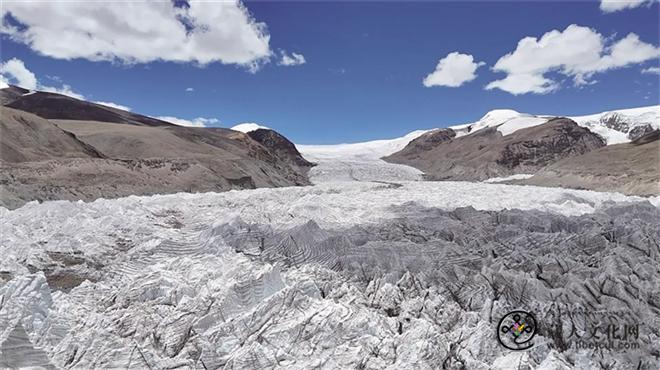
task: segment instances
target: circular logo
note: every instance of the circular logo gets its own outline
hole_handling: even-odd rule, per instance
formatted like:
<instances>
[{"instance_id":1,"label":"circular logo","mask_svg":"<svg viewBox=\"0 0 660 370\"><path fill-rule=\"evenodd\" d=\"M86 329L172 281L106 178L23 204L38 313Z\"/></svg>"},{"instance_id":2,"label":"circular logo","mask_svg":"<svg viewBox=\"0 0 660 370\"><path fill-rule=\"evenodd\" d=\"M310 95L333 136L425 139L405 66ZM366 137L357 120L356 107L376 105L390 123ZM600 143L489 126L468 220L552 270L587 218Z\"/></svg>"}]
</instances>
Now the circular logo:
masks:
<instances>
[{"instance_id":1,"label":"circular logo","mask_svg":"<svg viewBox=\"0 0 660 370\"><path fill-rule=\"evenodd\" d=\"M505 315L499 322L497 329L497 336L500 343L506 348L512 350L525 350L530 348L533 346L532 339L536 332L536 321L534 317L531 313L524 311L519 310L515 311L512 311Z\"/></svg>"}]
</instances>

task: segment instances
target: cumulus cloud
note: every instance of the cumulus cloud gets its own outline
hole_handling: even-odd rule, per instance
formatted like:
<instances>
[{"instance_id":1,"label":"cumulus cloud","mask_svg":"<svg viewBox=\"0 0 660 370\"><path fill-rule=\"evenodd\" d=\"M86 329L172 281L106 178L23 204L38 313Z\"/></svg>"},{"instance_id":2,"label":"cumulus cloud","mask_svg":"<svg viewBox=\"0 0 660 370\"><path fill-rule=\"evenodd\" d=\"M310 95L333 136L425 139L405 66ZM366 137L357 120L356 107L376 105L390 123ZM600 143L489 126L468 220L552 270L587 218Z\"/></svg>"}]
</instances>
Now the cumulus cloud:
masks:
<instances>
[{"instance_id":1,"label":"cumulus cloud","mask_svg":"<svg viewBox=\"0 0 660 370\"><path fill-rule=\"evenodd\" d=\"M0 86L4 87L3 84L10 83L26 89L43 91L65 95L77 99L86 100L84 95L74 91L69 85L63 83L59 77L56 78L48 77L52 80L61 83L60 87L45 85L41 83L34 73L27 68L21 59L13 58L1 64L0 65ZM130 110L130 108L119 104L108 102L103 102L97 101L95 103L125 110Z\"/></svg>"},{"instance_id":2,"label":"cumulus cloud","mask_svg":"<svg viewBox=\"0 0 660 370\"><path fill-rule=\"evenodd\" d=\"M13 1L3 3L1 32L9 36L12 40L26 45L42 55L65 60L81 58L93 61L116 61L124 63L146 63L159 60L178 62L191 62L203 65L214 62L239 65L255 71L271 57L269 44L270 36L264 23L257 22L239 0L218 2L200 1L190 1L182 5L169 1L90 1L83 4L79 2L45 1Z\"/></svg>"},{"instance_id":3,"label":"cumulus cloud","mask_svg":"<svg viewBox=\"0 0 660 370\"><path fill-rule=\"evenodd\" d=\"M292 66L301 65L306 63L305 57L301 54L296 53L294 52L289 55L286 52L282 51L282 53L281 58L277 65L288 66Z\"/></svg>"},{"instance_id":4,"label":"cumulus cloud","mask_svg":"<svg viewBox=\"0 0 660 370\"><path fill-rule=\"evenodd\" d=\"M23 61L16 58L13 58L0 65L0 73L5 81L9 82L13 82L17 85L27 89L34 90L38 87L38 82L35 74L26 67Z\"/></svg>"},{"instance_id":5,"label":"cumulus cloud","mask_svg":"<svg viewBox=\"0 0 660 370\"><path fill-rule=\"evenodd\" d=\"M653 0L601 0L600 5L600 9L604 12L609 13L632 8L638 7L645 4L651 4Z\"/></svg>"},{"instance_id":6,"label":"cumulus cloud","mask_svg":"<svg viewBox=\"0 0 660 370\"><path fill-rule=\"evenodd\" d=\"M434 71L427 75L423 81L424 86L429 87L435 86L458 87L476 78L476 70L485 63L475 61L472 55L464 54L457 52L452 52L445 57L440 59Z\"/></svg>"},{"instance_id":7,"label":"cumulus cloud","mask_svg":"<svg viewBox=\"0 0 660 370\"><path fill-rule=\"evenodd\" d=\"M215 118L205 118L201 117L195 118L191 120L179 118L171 116L159 116L155 118L178 125L182 126L195 127L206 127L219 124L221 122Z\"/></svg>"},{"instance_id":8,"label":"cumulus cloud","mask_svg":"<svg viewBox=\"0 0 660 370\"><path fill-rule=\"evenodd\" d=\"M528 93L544 94L560 88L559 82L547 76L548 72L557 72L572 79L575 85L583 85L592 83L591 78L594 74L643 62L660 57L660 48L641 41L637 35L632 33L619 40L604 37L593 29L576 25L570 25L563 31L554 30L546 33L541 38L527 37L520 40L516 49L500 58L493 68L494 71L507 73L506 77L487 84L486 89L500 89L516 95Z\"/></svg>"},{"instance_id":9,"label":"cumulus cloud","mask_svg":"<svg viewBox=\"0 0 660 370\"><path fill-rule=\"evenodd\" d=\"M94 101L94 103L117 109L118 109L126 111L131 111L131 108L127 106L122 105L110 102L98 101Z\"/></svg>"},{"instance_id":10,"label":"cumulus cloud","mask_svg":"<svg viewBox=\"0 0 660 370\"><path fill-rule=\"evenodd\" d=\"M645 74L660 74L660 67L650 67L642 70L641 72Z\"/></svg>"},{"instance_id":11,"label":"cumulus cloud","mask_svg":"<svg viewBox=\"0 0 660 370\"><path fill-rule=\"evenodd\" d=\"M26 89L33 90L38 90L62 94L79 99L84 99L83 95L80 94L73 91L69 85L64 84L60 87L48 86L44 85L39 81L34 73L27 68L22 60L15 58L13 58L0 65L0 79L6 83L11 83Z\"/></svg>"},{"instance_id":12,"label":"cumulus cloud","mask_svg":"<svg viewBox=\"0 0 660 370\"><path fill-rule=\"evenodd\" d=\"M194 88L190 87L189 87L184 90L187 92L194 92Z\"/></svg>"}]
</instances>

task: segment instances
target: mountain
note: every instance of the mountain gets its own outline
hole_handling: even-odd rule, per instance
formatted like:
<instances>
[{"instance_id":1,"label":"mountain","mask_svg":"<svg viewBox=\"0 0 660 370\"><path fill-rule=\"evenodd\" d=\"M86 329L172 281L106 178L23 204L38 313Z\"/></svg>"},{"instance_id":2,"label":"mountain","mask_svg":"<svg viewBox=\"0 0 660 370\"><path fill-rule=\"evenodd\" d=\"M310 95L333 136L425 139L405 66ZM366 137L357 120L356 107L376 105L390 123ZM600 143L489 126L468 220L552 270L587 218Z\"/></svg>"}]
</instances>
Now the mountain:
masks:
<instances>
[{"instance_id":1,"label":"mountain","mask_svg":"<svg viewBox=\"0 0 660 370\"><path fill-rule=\"evenodd\" d=\"M516 184L523 184L588 189L600 191L616 191L621 193L648 196L660 194L660 130L655 130L628 143L605 146L578 156L568 158L557 162L539 171L531 178L510 182Z\"/></svg>"},{"instance_id":2,"label":"mountain","mask_svg":"<svg viewBox=\"0 0 660 370\"><path fill-rule=\"evenodd\" d=\"M565 118L525 114L510 110L493 110L476 122L429 131L409 142L401 151L382 157L388 162L408 165L424 171L426 179L437 180L459 180L482 181L495 178L529 184L582 187L589 189L619 191L637 195L660 194L657 187L648 184L660 180L660 168L654 163L653 144L646 146L633 143L612 149L612 145L630 143L648 135L660 128L660 105ZM600 183L594 180L577 179L577 172L600 179L607 177L607 181ZM600 148L593 156L586 154ZM617 165L608 166L610 160ZM547 168L542 177L539 172ZM585 171L588 165L593 172ZM539 178L531 177L538 172ZM581 166L572 170L570 166ZM584 158L577 161L573 158Z\"/></svg>"},{"instance_id":3,"label":"mountain","mask_svg":"<svg viewBox=\"0 0 660 370\"><path fill-rule=\"evenodd\" d=\"M518 173L533 173L544 167L561 159L586 152L605 145L601 138L567 119L557 119L545 120L539 125L534 121L526 118L522 121L516 123L517 127L526 126L516 130L500 126L496 127L484 127L465 135L457 136L453 128L431 131L412 141L402 150L383 159L393 163L409 165L424 171L429 180L458 180L481 181L493 177L507 176ZM499 130L505 130L505 135Z\"/></svg>"},{"instance_id":4,"label":"mountain","mask_svg":"<svg viewBox=\"0 0 660 370\"><path fill-rule=\"evenodd\" d=\"M646 107L609 111L590 115L570 117L581 126L586 128L606 139L608 145L624 143L632 141L656 129L660 129L660 106L651 106Z\"/></svg>"},{"instance_id":5,"label":"mountain","mask_svg":"<svg viewBox=\"0 0 660 370\"><path fill-rule=\"evenodd\" d=\"M233 189L303 185L310 184L306 174L310 164L291 150L295 146L284 137L272 131L262 143L245 133L223 128L197 128L180 126L141 115L52 93L32 92L14 87L0 90L0 99L8 104L2 107L0 145L0 205L14 209L31 200L88 200L136 195L188 192L222 191Z\"/></svg>"},{"instance_id":6,"label":"mountain","mask_svg":"<svg viewBox=\"0 0 660 370\"><path fill-rule=\"evenodd\" d=\"M93 147L81 141L74 135L59 128L49 121L31 113L5 107L0 107L0 130L2 134L0 140L0 158L6 162L23 162L47 160L53 158L103 158L104 156Z\"/></svg>"},{"instance_id":7,"label":"mountain","mask_svg":"<svg viewBox=\"0 0 660 370\"><path fill-rule=\"evenodd\" d=\"M9 100L8 103L3 103L3 105L35 114L43 118L50 119L60 119L86 121L108 122L113 123L123 123L144 126L175 126L171 123L167 122L161 120L95 103L77 99L64 95L53 93L37 91L32 91L16 97L9 98L3 97L2 101ZM6 89L2 89L2 95L5 96L9 95Z\"/></svg>"},{"instance_id":8,"label":"mountain","mask_svg":"<svg viewBox=\"0 0 660 370\"><path fill-rule=\"evenodd\" d=\"M271 129L260 128L246 132L249 137L258 142L268 149L277 157L281 160L297 167L304 169L314 166L314 164L304 159L294 144L282 135Z\"/></svg>"}]
</instances>

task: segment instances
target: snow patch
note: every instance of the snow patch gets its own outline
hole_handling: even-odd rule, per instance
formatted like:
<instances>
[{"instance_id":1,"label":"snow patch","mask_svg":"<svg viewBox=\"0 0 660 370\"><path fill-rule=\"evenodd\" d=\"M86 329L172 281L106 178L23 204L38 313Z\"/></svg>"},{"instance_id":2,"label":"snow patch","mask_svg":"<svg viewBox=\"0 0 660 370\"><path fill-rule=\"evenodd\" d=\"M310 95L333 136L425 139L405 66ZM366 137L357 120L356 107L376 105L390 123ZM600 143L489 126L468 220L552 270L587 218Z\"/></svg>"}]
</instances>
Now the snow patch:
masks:
<instances>
[{"instance_id":1,"label":"snow patch","mask_svg":"<svg viewBox=\"0 0 660 370\"><path fill-rule=\"evenodd\" d=\"M509 181L514 180L521 180L528 179L534 176L533 174L515 174L510 176L504 177L498 177L490 178L486 180L482 181L485 183L496 183Z\"/></svg>"},{"instance_id":2,"label":"snow patch","mask_svg":"<svg viewBox=\"0 0 660 370\"><path fill-rule=\"evenodd\" d=\"M534 116L524 116L522 117L517 117L510 119L506 121L502 124L497 126L497 130L504 136L510 135L516 131L522 129L537 126L546 123L548 119Z\"/></svg>"},{"instance_id":3,"label":"snow patch","mask_svg":"<svg viewBox=\"0 0 660 370\"><path fill-rule=\"evenodd\" d=\"M271 128L254 123L241 123L231 128L232 130L239 131L245 133L251 132L260 129L269 129Z\"/></svg>"}]
</instances>

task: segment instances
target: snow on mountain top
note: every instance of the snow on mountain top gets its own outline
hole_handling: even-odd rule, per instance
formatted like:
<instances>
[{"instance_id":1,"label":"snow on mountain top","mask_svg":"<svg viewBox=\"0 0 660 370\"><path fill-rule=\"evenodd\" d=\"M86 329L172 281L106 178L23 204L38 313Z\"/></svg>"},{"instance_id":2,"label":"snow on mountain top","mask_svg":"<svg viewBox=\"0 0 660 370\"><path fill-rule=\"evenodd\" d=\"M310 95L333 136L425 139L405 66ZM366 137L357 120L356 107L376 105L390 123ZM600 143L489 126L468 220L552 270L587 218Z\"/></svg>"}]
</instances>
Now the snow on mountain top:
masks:
<instances>
[{"instance_id":1,"label":"snow on mountain top","mask_svg":"<svg viewBox=\"0 0 660 370\"><path fill-rule=\"evenodd\" d=\"M458 137L466 135L485 128L497 126L511 119L526 116L530 116L510 109L495 109L497 110L492 110L485 114L482 118L475 122L459 125L452 126L448 127L455 131Z\"/></svg>"},{"instance_id":2,"label":"snow on mountain top","mask_svg":"<svg viewBox=\"0 0 660 370\"><path fill-rule=\"evenodd\" d=\"M660 128L660 106L645 107L618 110L583 116L569 117L581 126L586 128L604 138L608 145L622 143L631 141L628 134L633 128L649 124L654 128ZM431 130L417 130L399 138L384 140L377 140L357 143L326 145L295 145L305 158L312 161L342 160L347 161L372 161L394 153L404 148L409 142ZM471 134L485 128L494 127L505 136L522 129L536 126L546 123L550 117L554 117L558 115L534 115L522 113L509 109L497 109L490 111L477 121L460 125L450 126L456 133L456 137Z\"/></svg>"},{"instance_id":3,"label":"snow on mountain top","mask_svg":"<svg viewBox=\"0 0 660 370\"><path fill-rule=\"evenodd\" d=\"M8 88L9 86L6 82L0 79L0 89Z\"/></svg>"},{"instance_id":4,"label":"snow on mountain top","mask_svg":"<svg viewBox=\"0 0 660 370\"><path fill-rule=\"evenodd\" d=\"M660 105L644 107L609 111L588 115L567 117L573 120L579 125L586 128L604 138L608 145L630 142L631 138L630 132L634 129L648 125L654 129L660 129ZM485 128L496 127L505 136L518 130L543 124L551 117L556 117L556 114L546 115L533 115L521 113L508 109L497 109L489 112L478 121L449 127L455 131L458 137L470 134Z\"/></svg>"},{"instance_id":5,"label":"snow on mountain top","mask_svg":"<svg viewBox=\"0 0 660 370\"><path fill-rule=\"evenodd\" d=\"M648 125L654 129L660 129L660 105L635 108L616 110L581 116L568 117L573 120L579 125L588 129L604 138L608 145L630 142L631 140L628 134L635 128Z\"/></svg>"},{"instance_id":6,"label":"snow on mountain top","mask_svg":"<svg viewBox=\"0 0 660 370\"><path fill-rule=\"evenodd\" d=\"M392 139L378 140L346 144L318 145L306 145L296 144L297 148L305 158L312 161L335 160L368 160L377 160L382 157L392 154L404 148L409 142L431 130L416 130L402 137Z\"/></svg>"},{"instance_id":7,"label":"snow on mountain top","mask_svg":"<svg viewBox=\"0 0 660 370\"><path fill-rule=\"evenodd\" d=\"M270 128L254 123L241 123L231 128L232 130L239 131L245 133L251 132L260 129L270 129Z\"/></svg>"},{"instance_id":8,"label":"snow on mountain top","mask_svg":"<svg viewBox=\"0 0 660 370\"><path fill-rule=\"evenodd\" d=\"M521 129L526 128L537 126L547 122L549 119L540 117L533 116L522 116L509 119L502 124L497 127L497 129L504 137L516 131Z\"/></svg>"}]
</instances>

